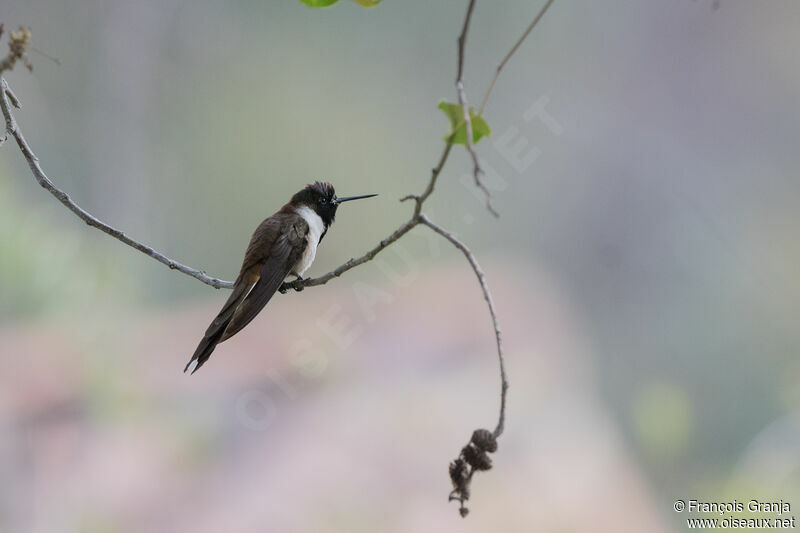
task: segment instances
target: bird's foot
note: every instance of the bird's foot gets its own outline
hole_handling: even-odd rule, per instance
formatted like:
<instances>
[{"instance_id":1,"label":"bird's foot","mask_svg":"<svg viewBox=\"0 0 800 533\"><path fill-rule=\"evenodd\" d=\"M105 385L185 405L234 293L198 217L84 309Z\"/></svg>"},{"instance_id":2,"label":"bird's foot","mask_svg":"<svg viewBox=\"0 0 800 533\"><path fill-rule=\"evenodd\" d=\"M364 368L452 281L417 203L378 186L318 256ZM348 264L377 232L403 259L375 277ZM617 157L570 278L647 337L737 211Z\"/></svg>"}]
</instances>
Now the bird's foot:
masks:
<instances>
[{"instance_id":1,"label":"bird's foot","mask_svg":"<svg viewBox=\"0 0 800 533\"><path fill-rule=\"evenodd\" d=\"M296 292L301 292L303 289L304 291L304 286L300 285L299 286L295 286L294 288ZM294 281L304 281L304 278L300 276L297 276L297 279Z\"/></svg>"}]
</instances>

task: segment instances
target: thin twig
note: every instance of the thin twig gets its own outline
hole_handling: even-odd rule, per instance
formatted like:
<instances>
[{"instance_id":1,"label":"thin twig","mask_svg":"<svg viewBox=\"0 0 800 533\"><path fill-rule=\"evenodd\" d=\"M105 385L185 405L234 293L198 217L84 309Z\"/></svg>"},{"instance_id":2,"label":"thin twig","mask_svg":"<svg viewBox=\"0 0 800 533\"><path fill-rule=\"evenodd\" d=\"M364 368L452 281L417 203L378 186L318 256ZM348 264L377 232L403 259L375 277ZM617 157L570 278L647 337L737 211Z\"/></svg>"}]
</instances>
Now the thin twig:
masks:
<instances>
[{"instance_id":1,"label":"thin twig","mask_svg":"<svg viewBox=\"0 0 800 533\"><path fill-rule=\"evenodd\" d=\"M427 186L421 195L410 194L401 198L400 202L412 199L416 202L414 213L414 218L420 214L423 204L433 192L438 178L448 158L452 145L450 142L446 142L445 147L438 163L437 166L432 169L430 178Z\"/></svg>"},{"instance_id":2,"label":"thin twig","mask_svg":"<svg viewBox=\"0 0 800 533\"><path fill-rule=\"evenodd\" d=\"M500 405L497 425L492 433L486 429L478 429L474 431L468 444L462 448L458 456L449 466L449 472L453 488L449 496L449 501L459 501L459 512L463 518L470 512L465 504L470 498L472 480L476 472L492 469L492 462L489 454L497 451L497 440L504 430L507 393L509 386L505 365L501 331L494 302L483 272L475 257L467 246L446 230L435 224L424 214L419 214L419 223L425 225L447 240L463 253L476 275L489 311L494 329L499 367L501 386Z\"/></svg>"},{"instance_id":3,"label":"thin twig","mask_svg":"<svg viewBox=\"0 0 800 533\"><path fill-rule=\"evenodd\" d=\"M516 52L522 43L528 36L544 15L554 0L548 0L540 10L536 16L501 62L499 64L483 98L478 114L482 115L487 102L502 69L509 60Z\"/></svg>"},{"instance_id":4,"label":"thin twig","mask_svg":"<svg viewBox=\"0 0 800 533\"><path fill-rule=\"evenodd\" d=\"M34 176L38 183L55 197L66 207L87 224L98 229L141 252L164 264L170 268L191 276L215 288L231 288L233 283L208 276L203 272L184 265L167 257L153 249L129 237L122 232L103 222L76 204L67 194L56 187L43 171L36 156L33 152L19 129L10 107L8 86L4 78L0 77L0 106L5 119L6 127L6 132L14 137Z\"/></svg>"},{"instance_id":5,"label":"thin twig","mask_svg":"<svg viewBox=\"0 0 800 533\"><path fill-rule=\"evenodd\" d=\"M473 145L473 127L470 114L468 101L463 81L464 59L466 42L471 19L475 4L475 0L469 0L462 31L458 39L458 54L457 73L455 85L465 125L465 147L471 158L473 163L473 174L475 185L484 193L486 200L486 206L490 213L496 217L499 217L499 213L494 209L491 203L491 194L487 187L482 182L480 177L483 172L476 152Z\"/></svg>"},{"instance_id":6,"label":"thin twig","mask_svg":"<svg viewBox=\"0 0 800 533\"><path fill-rule=\"evenodd\" d=\"M30 50L36 53L37 53L56 64L56 65L61 66L62 64L61 60L37 48L32 46Z\"/></svg>"},{"instance_id":7,"label":"thin twig","mask_svg":"<svg viewBox=\"0 0 800 533\"><path fill-rule=\"evenodd\" d=\"M507 392L509 385L506 370L501 331L494 302L483 272L475 257L467 246L453 235L432 222L424 213L419 216L419 222L425 225L446 239L462 252L470 264L480 284L491 318L494 330L500 371L501 385L501 397L498 421L493 434L496 440L504 431L506 399Z\"/></svg>"},{"instance_id":8,"label":"thin twig","mask_svg":"<svg viewBox=\"0 0 800 533\"><path fill-rule=\"evenodd\" d=\"M10 101L14 108L19 109L21 109L21 105L19 100L17 97L6 83L5 91Z\"/></svg>"},{"instance_id":9,"label":"thin twig","mask_svg":"<svg viewBox=\"0 0 800 533\"><path fill-rule=\"evenodd\" d=\"M344 273L353 268L371 260L384 249L399 239L420 222L417 216L411 216L413 217L403 224L390 235L381 241L374 247L363 255L357 258L352 258L335 269L322 276L315 278L298 279L291 282L284 282L280 288L281 292L290 289L300 289L311 286L323 285L332 279L340 276Z\"/></svg>"}]
</instances>

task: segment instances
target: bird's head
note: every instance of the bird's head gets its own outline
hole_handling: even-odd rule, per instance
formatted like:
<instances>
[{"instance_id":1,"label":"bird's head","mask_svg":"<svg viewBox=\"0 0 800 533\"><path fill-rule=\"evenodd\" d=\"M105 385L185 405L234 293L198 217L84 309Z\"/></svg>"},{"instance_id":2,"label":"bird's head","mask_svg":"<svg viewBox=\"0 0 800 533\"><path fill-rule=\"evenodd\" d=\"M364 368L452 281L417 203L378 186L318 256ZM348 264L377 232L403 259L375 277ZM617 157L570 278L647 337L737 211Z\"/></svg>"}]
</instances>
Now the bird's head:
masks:
<instances>
[{"instance_id":1,"label":"bird's head","mask_svg":"<svg viewBox=\"0 0 800 533\"><path fill-rule=\"evenodd\" d=\"M334 187L330 183L317 181L308 185L292 197L291 203L297 206L306 206L315 211L322 219L327 228L334 221L337 209L340 204L347 201L377 196L377 194L372 194L339 198L336 196Z\"/></svg>"}]
</instances>

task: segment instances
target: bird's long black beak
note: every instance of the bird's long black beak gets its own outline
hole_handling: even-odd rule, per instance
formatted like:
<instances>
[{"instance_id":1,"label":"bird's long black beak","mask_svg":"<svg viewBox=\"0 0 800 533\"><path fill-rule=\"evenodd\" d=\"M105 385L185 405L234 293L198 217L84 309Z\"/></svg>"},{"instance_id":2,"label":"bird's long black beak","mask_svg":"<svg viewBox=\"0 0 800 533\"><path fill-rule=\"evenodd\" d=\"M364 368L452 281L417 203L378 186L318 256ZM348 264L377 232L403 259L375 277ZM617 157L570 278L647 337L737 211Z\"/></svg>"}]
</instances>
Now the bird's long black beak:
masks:
<instances>
[{"instance_id":1,"label":"bird's long black beak","mask_svg":"<svg viewBox=\"0 0 800 533\"><path fill-rule=\"evenodd\" d=\"M338 205L339 204L348 201L361 199L373 197L377 196L377 194L366 194L368 195L350 196L351 197L335 198L334 203Z\"/></svg>"}]
</instances>

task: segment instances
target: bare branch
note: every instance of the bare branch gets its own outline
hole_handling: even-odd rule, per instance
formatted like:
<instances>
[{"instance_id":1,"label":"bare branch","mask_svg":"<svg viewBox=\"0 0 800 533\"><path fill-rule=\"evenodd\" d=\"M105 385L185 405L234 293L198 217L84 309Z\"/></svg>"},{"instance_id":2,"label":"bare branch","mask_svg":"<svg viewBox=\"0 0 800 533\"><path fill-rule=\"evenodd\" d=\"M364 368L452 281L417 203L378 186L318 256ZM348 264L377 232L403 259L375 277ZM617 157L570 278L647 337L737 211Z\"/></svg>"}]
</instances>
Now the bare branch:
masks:
<instances>
[{"instance_id":1,"label":"bare branch","mask_svg":"<svg viewBox=\"0 0 800 533\"><path fill-rule=\"evenodd\" d=\"M170 268L191 276L215 288L231 288L233 283L208 276L203 272L184 265L129 237L122 232L103 222L80 207L64 192L57 188L42 170L37 157L33 152L21 132L11 111L8 95L9 91L6 81L0 76L0 107L4 116L6 125L6 132L14 137L34 176L38 183L78 217L90 226L94 227L162 263Z\"/></svg>"},{"instance_id":2,"label":"bare branch","mask_svg":"<svg viewBox=\"0 0 800 533\"><path fill-rule=\"evenodd\" d=\"M469 511L465 504L469 500L472 478L477 471L491 470L492 462L488 454L497 451L497 439L504 431L506 398L509 385L506 372L501 333L493 300L483 272L469 248L450 233L434 223L425 215L421 213L419 221L446 239L463 253L477 277L490 313L495 333L501 381L501 395L498 421L494 432L484 429L478 429L474 431L467 445L463 447L457 458L450 463L449 472L454 487L449 496L449 501L456 500L460 503L459 511L462 517L466 517Z\"/></svg>"},{"instance_id":3,"label":"bare branch","mask_svg":"<svg viewBox=\"0 0 800 533\"><path fill-rule=\"evenodd\" d=\"M423 204L433 192L438 178L449 156L452 146L451 142L446 142L445 147L438 163L437 166L432 169L430 178L428 184L422 194L418 195L410 194L400 199L401 202L412 199L415 200L416 204L413 217L415 217L420 214Z\"/></svg>"},{"instance_id":4,"label":"bare branch","mask_svg":"<svg viewBox=\"0 0 800 533\"><path fill-rule=\"evenodd\" d=\"M501 385L501 398L498 422L492 434L496 439L504 432L506 395L509 386L505 367L505 363L501 332L494 302L483 272L475 257L467 246L453 235L433 222L423 213L419 216L419 222L427 226L450 242L463 253L470 264L477 278L490 314L494 330L500 371Z\"/></svg>"},{"instance_id":5,"label":"bare branch","mask_svg":"<svg viewBox=\"0 0 800 533\"><path fill-rule=\"evenodd\" d=\"M419 218L415 216L403 224L390 235L381 241L373 248L363 255L357 258L352 258L337 268L320 277L297 280L283 283L279 290L284 291L290 289L298 290L310 286L324 285L333 278L341 276L345 272L353 268L371 260L381 251L399 239L415 226L419 223Z\"/></svg>"},{"instance_id":6,"label":"bare branch","mask_svg":"<svg viewBox=\"0 0 800 533\"><path fill-rule=\"evenodd\" d=\"M464 503L470 498L471 482L475 472L489 470L493 464L488 454L497 451L497 440L504 430L507 391L509 386L505 366L502 338L494 302L483 272L475 257L467 246L453 235L431 221L424 213L419 216L419 223L424 224L447 240L463 253L473 270L477 278L490 313L495 335L500 374L501 388L499 416L494 432L484 429L478 429L474 431L468 444L463 447L459 455L450 465L450 476L454 487L448 499L459 501L460 505L459 511L463 518L470 512Z\"/></svg>"},{"instance_id":7,"label":"bare branch","mask_svg":"<svg viewBox=\"0 0 800 533\"><path fill-rule=\"evenodd\" d=\"M17 97L6 83L5 91L12 105L17 109L21 109L21 105L19 100Z\"/></svg>"},{"instance_id":8,"label":"bare branch","mask_svg":"<svg viewBox=\"0 0 800 533\"><path fill-rule=\"evenodd\" d=\"M523 33L504 58L499 64L483 98L478 114L482 115L487 102L502 69L509 60L516 52L522 43L528 36L544 15L554 0L548 0L540 10L536 16Z\"/></svg>"},{"instance_id":9,"label":"bare branch","mask_svg":"<svg viewBox=\"0 0 800 533\"><path fill-rule=\"evenodd\" d=\"M484 193L486 200L486 207L495 217L499 217L499 213L494 209L491 203L491 195L489 191L481 181L480 176L483 172L480 166L478 157L473 145L473 128L469 110L469 105L463 81L464 59L467 36L471 19L475 4L475 0L470 0L468 5L463 27L460 35L458 39L458 61L456 82L455 83L460 106L461 105L465 128L466 137L465 146L473 162L473 174L475 185Z\"/></svg>"}]
</instances>

